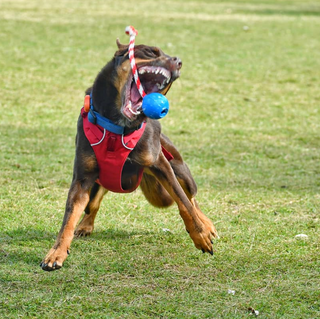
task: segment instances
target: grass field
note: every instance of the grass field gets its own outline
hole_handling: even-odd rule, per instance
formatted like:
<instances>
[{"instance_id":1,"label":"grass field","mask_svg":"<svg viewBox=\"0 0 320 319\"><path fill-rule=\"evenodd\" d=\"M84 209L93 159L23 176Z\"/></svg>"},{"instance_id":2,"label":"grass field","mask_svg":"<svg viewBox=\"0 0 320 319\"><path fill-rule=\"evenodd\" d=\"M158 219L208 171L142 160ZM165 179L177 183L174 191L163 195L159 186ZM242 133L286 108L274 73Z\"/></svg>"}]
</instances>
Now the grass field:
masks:
<instances>
[{"instance_id":1,"label":"grass field","mask_svg":"<svg viewBox=\"0 0 320 319\"><path fill-rule=\"evenodd\" d=\"M319 256L320 182L320 36L320 5L318 1L255 0L211 1L168 0L160 1L142 0L137 2L102 0L83 1L67 0L0 0L0 318L249 318L255 316L250 309L259 311L258 318L320 318L320 260ZM214 222L221 238L214 242L214 257L197 251L186 232L176 206L161 211L149 205L139 190L129 195L107 194L97 218L96 229L90 238L74 240L71 253L61 270L49 273L41 270L40 262L54 242L62 222L65 202L72 175L76 123L83 100L85 89L91 85L98 72L113 55L117 36L124 44L129 41L123 30L129 23L140 30L136 42L160 46L167 54L179 56L183 62L182 75L169 92L170 112L161 122L165 133L175 142L192 171L198 185L198 200L203 210ZM299 234L307 234L307 239L295 238Z\"/></svg>"}]
</instances>

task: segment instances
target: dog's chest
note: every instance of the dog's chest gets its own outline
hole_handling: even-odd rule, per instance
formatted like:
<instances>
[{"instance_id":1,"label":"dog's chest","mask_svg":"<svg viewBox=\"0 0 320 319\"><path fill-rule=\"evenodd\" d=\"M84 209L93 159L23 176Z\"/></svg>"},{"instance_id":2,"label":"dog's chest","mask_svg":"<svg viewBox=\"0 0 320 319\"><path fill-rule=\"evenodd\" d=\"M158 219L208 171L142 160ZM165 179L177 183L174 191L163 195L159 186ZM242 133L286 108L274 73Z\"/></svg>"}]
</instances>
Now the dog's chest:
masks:
<instances>
[{"instance_id":1,"label":"dog's chest","mask_svg":"<svg viewBox=\"0 0 320 319\"><path fill-rule=\"evenodd\" d=\"M108 131L98 125L93 124L88 120L87 113L82 112L83 124L84 132L94 151L99 167L99 179L97 182L110 191L120 193L128 193L134 191L139 186L142 177L143 169L138 170L135 181L129 189L123 189L122 184L122 174L124 165L130 153L135 147L142 135L145 129L145 122L141 127L141 128L127 135L116 134Z\"/></svg>"}]
</instances>

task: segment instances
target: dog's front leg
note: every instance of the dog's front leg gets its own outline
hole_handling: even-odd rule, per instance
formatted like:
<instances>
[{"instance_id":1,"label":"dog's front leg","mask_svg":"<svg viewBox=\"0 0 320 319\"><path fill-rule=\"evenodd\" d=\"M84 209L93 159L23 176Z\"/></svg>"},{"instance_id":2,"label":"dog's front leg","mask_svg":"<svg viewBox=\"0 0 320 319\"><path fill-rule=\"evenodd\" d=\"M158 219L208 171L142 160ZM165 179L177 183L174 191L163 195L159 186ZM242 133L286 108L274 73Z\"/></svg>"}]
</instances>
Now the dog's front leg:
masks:
<instances>
[{"instance_id":1,"label":"dog's front leg","mask_svg":"<svg viewBox=\"0 0 320 319\"><path fill-rule=\"evenodd\" d=\"M213 255L212 238L217 235L214 226L208 218L204 219L200 210L194 200L190 201L188 197L178 181L171 166L162 153L161 153L156 163L151 167L149 167L150 172L156 177L175 201L178 206L180 214L185 224L186 228L196 247L204 252L207 252Z\"/></svg>"},{"instance_id":2,"label":"dog's front leg","mask_svg":"<svg viewBox=\"0 0 320 319\"><path fill-rule=\"evenodd\" d=\"M86 207L89 201L89 190L82 188L80 181L73 181L69 191L63 223L57 238L56 242L53 247L48 253L44 259L41 264L42 269L48 271L55 270L61 268L64 261L67 257L69 253L72 240L74 236L74 231L77 224L80 218L82 213Z\"/></svg>"}]
</instances>

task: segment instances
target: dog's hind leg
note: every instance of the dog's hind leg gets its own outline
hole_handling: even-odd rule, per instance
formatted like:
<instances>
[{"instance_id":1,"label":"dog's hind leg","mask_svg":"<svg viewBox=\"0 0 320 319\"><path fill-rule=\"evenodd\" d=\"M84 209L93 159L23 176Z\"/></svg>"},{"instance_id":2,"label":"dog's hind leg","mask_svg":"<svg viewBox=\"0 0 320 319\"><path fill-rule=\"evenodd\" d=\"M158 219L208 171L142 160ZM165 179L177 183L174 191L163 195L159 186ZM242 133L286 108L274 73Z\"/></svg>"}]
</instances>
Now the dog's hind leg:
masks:
<instances>
[{"instance_id":1,"label":"dog's hind leg","mask_svg":"<svg viewBox=\"0 0 320 319\"><path fill-rule=\"evenodd\" d=\"M148 174L147 170L143 175L140 186L143 193L146 198L149 202L151 204L156 207L167 207L173 204L175 202L174 201L170 195L166 190L160 183L153 175Z\"/></svg>"},{"instance_id":2,"label":"dog's hind leg","mask_svg":"<svg viewBox=\"0 0 320 319\"><path fill-rule=\"evenodd\" d=\"M85 209L85 214L76 229L74 233L76 237L80 237L87 236L91 234L94 228L94 222L102 200L104 196L107 192L107 190L103 188L103 187L96 183L95 183L91 190L89 203Z\"/></svg>"}]
</instances>

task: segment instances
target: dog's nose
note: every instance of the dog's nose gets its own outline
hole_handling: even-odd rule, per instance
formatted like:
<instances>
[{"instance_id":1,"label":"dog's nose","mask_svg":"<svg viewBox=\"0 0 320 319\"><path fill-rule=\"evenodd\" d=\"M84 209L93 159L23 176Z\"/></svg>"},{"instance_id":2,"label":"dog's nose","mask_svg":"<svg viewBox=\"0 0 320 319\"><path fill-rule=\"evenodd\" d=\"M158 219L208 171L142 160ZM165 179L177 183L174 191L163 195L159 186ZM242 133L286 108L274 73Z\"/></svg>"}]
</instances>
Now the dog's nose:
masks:
<instances>
[{"instance_id":1,"label":"dog's nose","mask_svg":"<svg viewBox=\"0 0 320 319\"><path fill-rule=\"evenodd\" d=\"M172 58L174 63L175 63L177 70L180 70L182 67L182 63L181 59L177 57L174 57Z\"/></svg>"}]
</instances>

